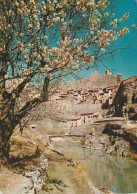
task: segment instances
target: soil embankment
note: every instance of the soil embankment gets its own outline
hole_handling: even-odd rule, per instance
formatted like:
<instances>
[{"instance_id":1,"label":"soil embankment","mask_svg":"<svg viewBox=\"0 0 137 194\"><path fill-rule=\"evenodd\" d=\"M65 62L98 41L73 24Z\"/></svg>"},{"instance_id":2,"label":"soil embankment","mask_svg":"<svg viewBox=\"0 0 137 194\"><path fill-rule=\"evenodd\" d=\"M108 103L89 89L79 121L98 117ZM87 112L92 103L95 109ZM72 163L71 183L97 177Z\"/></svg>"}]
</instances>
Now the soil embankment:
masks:
<instances>
[{"instance_id":1,"label":"soil embankment","mask_svg":"<svg viewBox=\"0 0 137 194\"><path fill-rule=\"evenodd\" d=\"M93 194L100 193L98 194L106 193L110 193L109 191L101 190L98 189L92 182L86 170L82 164L78 163L77 163L68 157L67 157L59 152L54 150L48 150L49 154L47 154L49 167L48 170L48 179L46 180L42 190L40 193L41 194L47 194L45 193L54 194L58 194L62 193L67 194L69 193L74 194L86 194L90 193Z\"/></svg>"}]
</instances>

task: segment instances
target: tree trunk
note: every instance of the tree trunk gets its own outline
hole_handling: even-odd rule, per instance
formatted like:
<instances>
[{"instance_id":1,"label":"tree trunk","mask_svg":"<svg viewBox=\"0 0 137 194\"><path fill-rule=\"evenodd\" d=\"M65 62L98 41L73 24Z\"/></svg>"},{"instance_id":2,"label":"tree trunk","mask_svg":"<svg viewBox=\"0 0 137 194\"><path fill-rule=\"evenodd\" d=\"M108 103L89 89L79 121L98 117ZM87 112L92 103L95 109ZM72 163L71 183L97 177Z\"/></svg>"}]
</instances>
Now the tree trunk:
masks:
<instances>
[{"instance_id":1,"label":"tree trunk","mask_svg":"<svg viewBox=\"0 0 137 194\"><path fill-rule=\"evenodd\" d=\"M49 82L49 78L45 77L44 81L43 90L43 96L42 94L43 101L47 101L48 99L48 90Z\"/></svg>"},{"instance_id":2,"label":"tree trunk","mask_svg":"<svg viewBox=\"0 0 137 194\"><path fill-rule=\"evenodd\" d=\"M18 123L18 122L14 114L15 99L13 99L11 94L6 91L5 91L1 94L0 103L0 155L5 157L8 158L9 144L9 140L12 134L15 127Z\"/></svg>"},{"instance_id":3,"label":"tree trunk","mask_svg":"<svg viewBox=\"0 0 137 194\"><path fill-rule=\"evenodd\" d=\"M9 145L9 141L15 127L15 124L14 126L13 121L11 121L8 119L7 118L7 122L0 122L0 154L2 158L5 157L8 159L9 154L9 150L10 146Z\"/></svg>"}]
</instances>

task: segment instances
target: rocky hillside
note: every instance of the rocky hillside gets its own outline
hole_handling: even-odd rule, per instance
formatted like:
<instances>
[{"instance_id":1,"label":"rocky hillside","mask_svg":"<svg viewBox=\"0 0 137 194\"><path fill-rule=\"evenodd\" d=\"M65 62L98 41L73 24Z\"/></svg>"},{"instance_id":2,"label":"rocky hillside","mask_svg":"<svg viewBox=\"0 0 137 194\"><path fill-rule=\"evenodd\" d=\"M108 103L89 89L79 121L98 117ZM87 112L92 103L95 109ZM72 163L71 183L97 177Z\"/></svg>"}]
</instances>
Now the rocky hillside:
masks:
<instances>
[{"instance_id":1,"label":"rocky hillside","mask_svg":"<svg viewBox=\"0 0 137 194\"><path fill-rule=\"evenodd\" d=\"M85 78L73 81L60 82L54 86L54 85L49 86L51 87L51 91L53 91L56 87L56 90L60 90L65 91L69 89L77 90L78 89L82 89L82 90L86 88L84 87L91 88L102 88L107 87L111 85L113 85L117 83L117 76L115 75L110 75L104 74L106 75L100 75L96 77L92 82L90 79L91 78Z\"/></svg>"},{"instance_id":2,"label":"rocky hillside","mask_svg":"<svg viewBox=\"0 0 137 194\"><path fill-rule=\"evenodd\" d=\"M90 134L86 136L84 144L84 147L88 148L92 150L102 150L105 152L109 154L126 156L133 157L135 160L137 157L137 123L135 122L120 118L116 118L114 117L112 118L104 119L94 123L94 124L91 129Z\"/></svg>"},{"instance_id":3,"label":"rocky hillside","mask_svg":"<svg viewBox=\"0 0 137 194\"><path fill-rule=\"evenodd\" d=\"M93 88L103 88L113 85L117 83L117 76L115 75L100 75L100 76L96 78L93 82L91 86Z\"/></svg>"},{"instance_id":4,"label":"rocky hillside","mask_svg":"<svg viewBox=\"0 0 137 194\"><path fill-rule=\"evenodd\" d=\"M115 110L115 115L118 116L133 116L136 112L137 114L137 77L132 77L127 79L126 79L122 82L116 95L114 101L113 105Z\"/></svg>"}]
</instances>

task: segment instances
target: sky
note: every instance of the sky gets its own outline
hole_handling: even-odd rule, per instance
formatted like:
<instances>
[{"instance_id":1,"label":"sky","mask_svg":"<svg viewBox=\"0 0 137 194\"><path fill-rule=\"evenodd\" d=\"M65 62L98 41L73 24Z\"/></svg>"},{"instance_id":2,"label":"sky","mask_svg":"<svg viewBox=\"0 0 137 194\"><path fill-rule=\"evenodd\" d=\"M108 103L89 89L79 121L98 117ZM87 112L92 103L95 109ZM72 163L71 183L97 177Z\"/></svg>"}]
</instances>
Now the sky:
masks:
<instances>
[{"instance_id":1,"label":"sky","mask_svg":"<svg viewBox=\"0 0 137 194\"><path fill-rule=\"evenodd\" d=\"M118 50L120 51L113 56L115 57L109 58L110 59L104 61L105 65L109 66L107 67L111 69L112 69L112 73L116 76L119 72L122 73L123 77L126 78L133 76L137 76L137 29L133 29L135 30L131 30L129 34L125 35L124 38L120 39L120 38L114 43L114 47L127 47L128 45L128 49L126 49ZM118 8L116 13L115 14L115 18L119 19L123 17L123 15L127 12L129 12L129 19L124 22L123 23L123 27L125 26L130 28L132 25L133 24L137 25L137 0L115 0L118 2L117 6ZM79 74L83 77L89 77L90 74L95 71L95 69L89 70ZM98 64L99 66L98 70L100 74L104 74L105 70L105 68L100 64Z\"/></svg>"}]
</instances>

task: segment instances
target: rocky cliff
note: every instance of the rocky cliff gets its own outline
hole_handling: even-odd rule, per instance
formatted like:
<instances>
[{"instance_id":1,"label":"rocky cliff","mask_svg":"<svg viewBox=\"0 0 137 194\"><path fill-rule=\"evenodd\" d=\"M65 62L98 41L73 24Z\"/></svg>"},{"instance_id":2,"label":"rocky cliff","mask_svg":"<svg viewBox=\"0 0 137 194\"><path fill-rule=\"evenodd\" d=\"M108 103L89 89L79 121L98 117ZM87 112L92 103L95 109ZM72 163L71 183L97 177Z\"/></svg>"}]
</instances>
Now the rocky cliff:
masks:
<instances>
[{"instance_id":1,"label":"rocky cliff","mask_svg":"<svg viewBox=\"0 0 137 194\"><path fill-rule=\"evenodd\" d=\"M124 156L133 156L135 159L137 156L136 157L137 149L137 123L132 121L120 120L119 121L117 117L117 120L112 119L104 120L103 119L99 126L98 123L94 124L94 129L93 126L90 135L87 135L85 139L84 146L85 147L94 150L101 150L109 154L119 155Z\"/></svg>"},{"instance_id":2,"label":"rocky cliff","mask_svg":"<svg viewBox=\"0 0 137 194\"><path fill-rule=\"evenodd\" d=\"M114 100L113 105L115 112L115 116L119 116L130 117L137 113L137 76L135 76L124 80L121 84L117 93Z\"/></svg>"}]
</instances>

